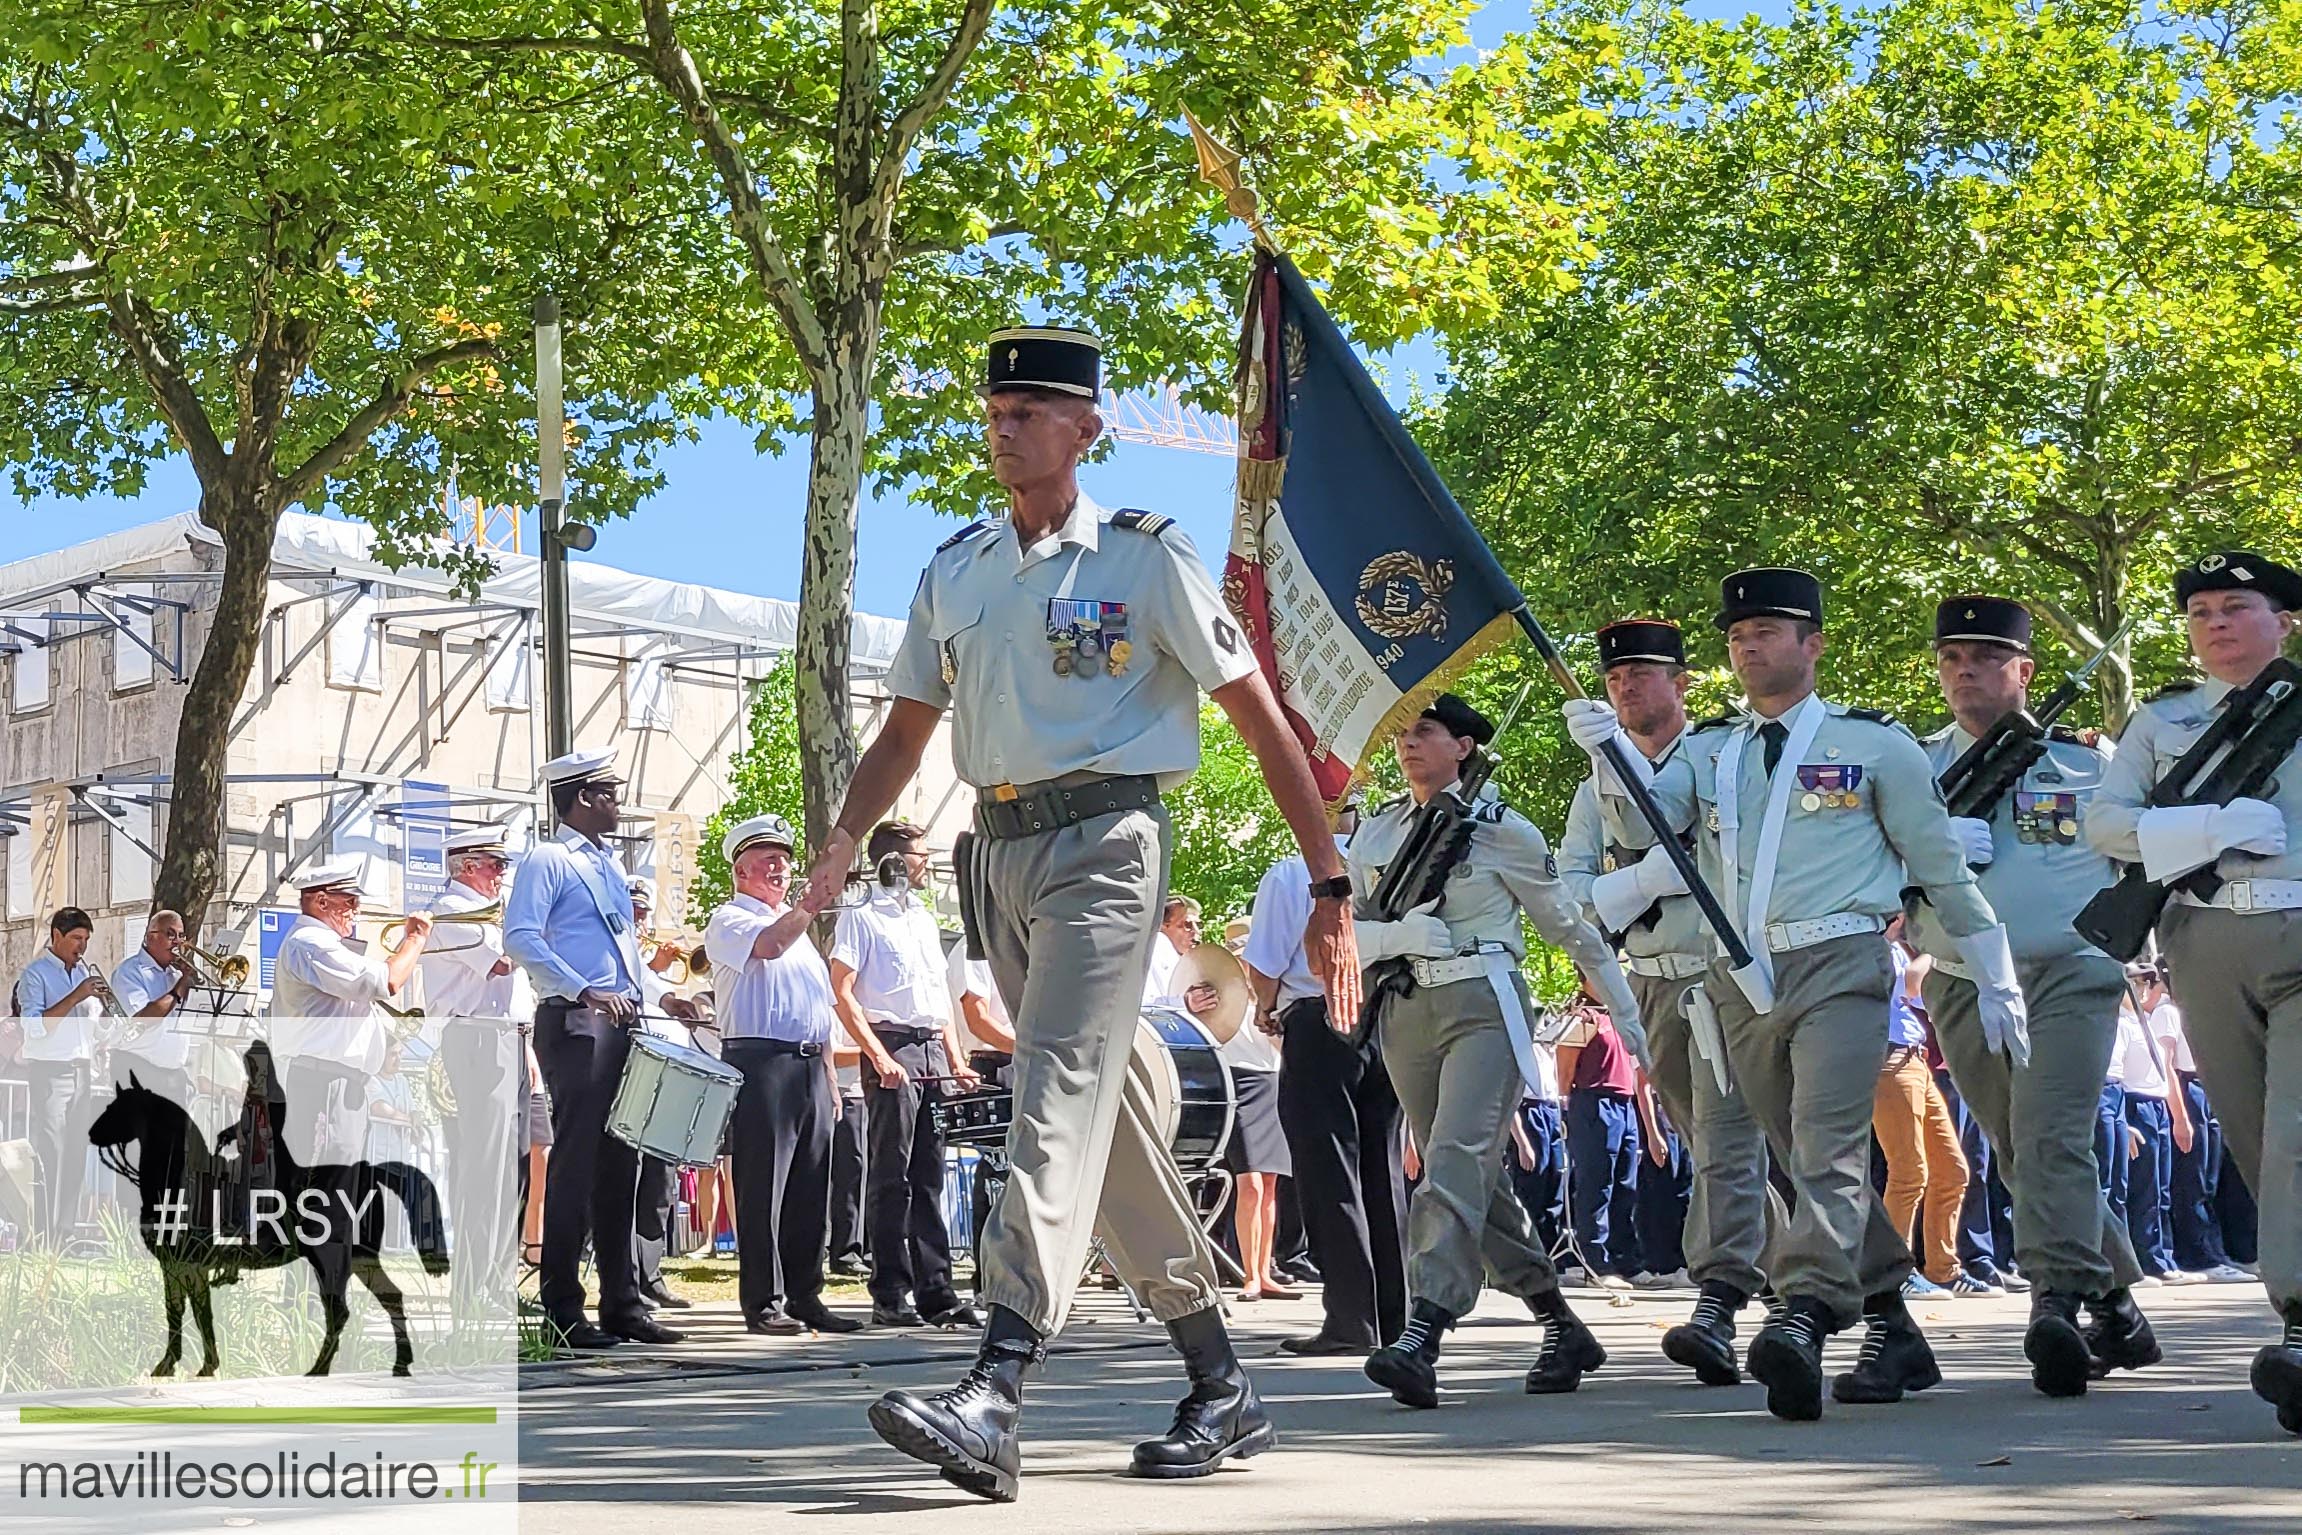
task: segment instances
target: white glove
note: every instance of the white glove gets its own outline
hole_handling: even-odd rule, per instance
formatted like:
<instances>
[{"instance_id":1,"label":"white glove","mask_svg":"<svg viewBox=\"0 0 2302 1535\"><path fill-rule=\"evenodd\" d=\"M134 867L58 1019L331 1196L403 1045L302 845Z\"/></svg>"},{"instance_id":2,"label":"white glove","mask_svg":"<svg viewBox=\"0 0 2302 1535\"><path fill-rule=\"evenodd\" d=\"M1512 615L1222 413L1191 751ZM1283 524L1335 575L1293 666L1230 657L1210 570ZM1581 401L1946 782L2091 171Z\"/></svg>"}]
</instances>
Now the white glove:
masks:
<instances>
[{"instance_id":1,"label":"white glove","mask_svg":"<svg viewBox=\"0 0 2302 1535\"><path fill-rule=\"evenodd\" d=\"M1456 953L1456 945L1444 921L1432 914L1439 901L1435 899L1413 908L1394 922L1365 921L1354 924L1361 966L1399 957L1445 958Z\"/></svg>"},{"instance_id":2,"label":"white glove","mask_svg":"<svg viewBox=\"0 0 2302 1535\"><path fill-rule=\"evenodd\" d=\"M1592 886L1592 903L1606 931L1622 933L1658 899L1687 892L1689 887L1663 847L1658 843L1639 861L1594 878Z\"/></svg>"},{"instance_id":3,"label":"white glove","mask_svg":"<svg viewBox=\"0 0 2302 1535\"><path fill-rule=\"evenodd\" d=\"M2198 805L2144 809L2136 821L2144 873L2161 884L2213 863L2225 849L2273 855L2286 851L2287 839L2283 816L2276 807L2264 801L2240 798L2222 806Z\"/></svg>"},{"instance_id":4,"label":"white glove","mask_svg":"<svg viewBox=\"0 0 2302 1535\"><path fill-rule=\"evenodd\" d=\"M1966 862L1970 867L1979 868L1989 865L1995 857L1993 833L1989 823L1978 818L1953 816L1948 819L1952 832L1959 842Z\"/></svg>"},{"instance_id":5,"label":"white glove","mask_svg":"<svg viewBox=\"0 0 2302 1535\"><path fill-rule=\"evenodd\" d=\"M1988 1049L2004 1054L2017 1070L2028 1065L2031 1051L2027 1031L2027 1007L2018 981L2005 927L2000 925L1955 940L1960 959L1974 979L1979 996L1981 1022Z\"/></svg>"},{"instance_id":6,"label":"white glove","mask_svg":"<svg viewBox=\"0 0 2302 1535\"><path fill-rule=\"evenodd\" d=\"M1570 736L1578 747L1594 756L1602 751L1608 741L1619 738L1622 732L1615 710L1603 700L1588 698L1570 698L1564 704L1562 710Z\"/></svg>"}]
</instances>

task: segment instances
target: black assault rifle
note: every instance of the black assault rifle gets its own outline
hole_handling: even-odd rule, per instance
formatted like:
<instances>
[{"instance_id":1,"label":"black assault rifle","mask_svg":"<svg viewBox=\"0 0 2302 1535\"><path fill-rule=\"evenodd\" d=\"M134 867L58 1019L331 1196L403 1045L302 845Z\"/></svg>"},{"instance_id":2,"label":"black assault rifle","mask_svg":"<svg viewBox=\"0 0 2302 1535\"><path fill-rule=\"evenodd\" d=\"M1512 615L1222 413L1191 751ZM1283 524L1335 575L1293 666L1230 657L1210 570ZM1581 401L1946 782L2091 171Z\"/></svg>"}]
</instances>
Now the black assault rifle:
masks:
<instances>
[{"instance_id":1,"label":"black assault rifle","mask_svg":"<svg viewBox=\"0 0 2302 1535\"><path fill-rule=\"evenodd\" d=\"M2105 662L2136 620L2130 618L2080 667L2068 675L2035 713L2021 707L2009 712L1943 771L1937 782L1951 816L1990 820L2002 798L2045 752L2052 726L2080 697L2093 673Z\"/></svg>"},{"instance_id":2,"label":"black assault rifle","mask_svg":"<svg viewBox=\"0 0 2302 1535\"><path fill-rule=\"evenodd\" d=\"M2281 657L2272 661L2247 687L2230 695L2217 717L2152 790L2145 808L2226 804L2235 799L2257 796L2302 739L2302 666ZM2074 930L2123 962L2139 956L2174 889L2210 900L2225 883L2211 864L2164 884L2147 878L2139 864L2126 867L2117 882L2099 892L2074 919Z\"/></svg>"},{"instance_id":3,"label":"black assault rifle","mask_svg":"<svg viewBox=\"0 0 2302 1535\"><path fill-rule=\"evenodd\" d=\"M1453 869L1467 852L1473 835L1477 798L1494 770L1494 759L1485 749L1475 749L1465 762L1456 787L1433 796L1414 810L1402 843L1369 897L1365 920L1395 922L1417 906L1441 897ZM1374 1032L1387 1001L1405 995L1413 988L1412 959L1402 956L1383 960L1368 968L1359 1017L1350 1037L1353 1045L1364 1045Z\"/></svg>"}]
</instances>

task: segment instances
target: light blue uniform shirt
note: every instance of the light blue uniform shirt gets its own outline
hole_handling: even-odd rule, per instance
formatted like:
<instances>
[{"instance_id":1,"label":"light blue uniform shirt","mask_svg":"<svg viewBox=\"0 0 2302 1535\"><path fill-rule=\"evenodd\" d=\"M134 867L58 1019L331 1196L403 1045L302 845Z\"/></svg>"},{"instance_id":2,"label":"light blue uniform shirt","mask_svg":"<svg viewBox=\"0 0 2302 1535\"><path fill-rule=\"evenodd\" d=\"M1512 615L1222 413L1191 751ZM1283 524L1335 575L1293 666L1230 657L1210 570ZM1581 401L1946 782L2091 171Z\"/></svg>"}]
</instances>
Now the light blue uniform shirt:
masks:
<instances>
[{"instance_id":1,"label":"light blue uniform shirt","mask_svg":"<svg viewBox=\"0 0 2302 1535\"><path fill-rule=\"evenodd\" d=\"M536 845L521 862L505 905L504 952L529 974L540 996L573 1001L587 988L637 998L641 993L623 951L633 932L634 916L625 874L607 849L564 826L552 840ZM594 873L606 910L579 871L579 860Z\"/></svg>"}]
</instances>

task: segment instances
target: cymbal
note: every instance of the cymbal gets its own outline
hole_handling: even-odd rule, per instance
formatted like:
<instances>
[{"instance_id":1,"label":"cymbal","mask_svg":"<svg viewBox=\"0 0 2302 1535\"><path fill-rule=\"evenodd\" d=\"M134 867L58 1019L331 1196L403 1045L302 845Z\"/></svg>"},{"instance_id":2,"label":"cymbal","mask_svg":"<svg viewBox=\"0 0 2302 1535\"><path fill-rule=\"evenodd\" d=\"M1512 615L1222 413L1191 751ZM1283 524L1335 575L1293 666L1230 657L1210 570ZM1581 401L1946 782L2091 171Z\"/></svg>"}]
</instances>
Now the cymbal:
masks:
<instances>
[{"instance_id":1,"label":"cymbal","mask_svg":"<svg viewBox=\"0 0 2302 1535\"><path fill-rule=\"evenodd\" d=\"M1229 1042L1246 1022L1253 1005L1253 993L1240 960L1219 943L1202 942L1180 957L1169 984L1173 995L1182 996L1194 985L1204 983L1214 986L1218 993L1218 1003L1212 1013L1197 1019L1218 1045Z\"/></svg>"}]
</instances>

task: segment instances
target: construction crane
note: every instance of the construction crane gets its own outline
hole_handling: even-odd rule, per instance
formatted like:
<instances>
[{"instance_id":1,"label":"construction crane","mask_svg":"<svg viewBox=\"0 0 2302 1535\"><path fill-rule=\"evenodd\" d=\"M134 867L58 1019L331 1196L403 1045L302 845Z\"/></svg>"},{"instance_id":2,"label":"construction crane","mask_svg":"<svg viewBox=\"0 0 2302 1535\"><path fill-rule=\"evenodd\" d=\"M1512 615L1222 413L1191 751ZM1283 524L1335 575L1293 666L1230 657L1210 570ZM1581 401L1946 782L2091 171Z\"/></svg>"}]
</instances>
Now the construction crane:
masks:
<instances>
[{"instance_id":1,"label":"construction crane","mask_svg":"<svg viewBox=\"0 0 2302 1535\"><path fill-rule=\"evenodd\" d=\"M1233 457L1237 447L1234 423L1228 416L1210 413L1184 400L1178 386L1168 384L1114 397L1106 414L1106 431L1118 441Z\"/></svg>"}]
</instances>

